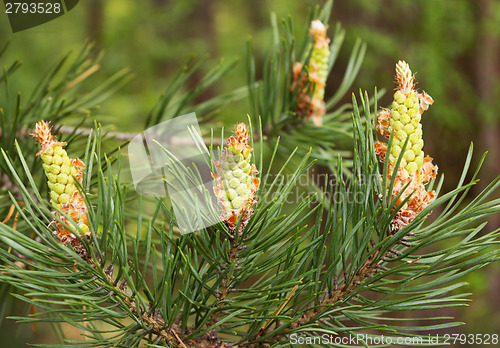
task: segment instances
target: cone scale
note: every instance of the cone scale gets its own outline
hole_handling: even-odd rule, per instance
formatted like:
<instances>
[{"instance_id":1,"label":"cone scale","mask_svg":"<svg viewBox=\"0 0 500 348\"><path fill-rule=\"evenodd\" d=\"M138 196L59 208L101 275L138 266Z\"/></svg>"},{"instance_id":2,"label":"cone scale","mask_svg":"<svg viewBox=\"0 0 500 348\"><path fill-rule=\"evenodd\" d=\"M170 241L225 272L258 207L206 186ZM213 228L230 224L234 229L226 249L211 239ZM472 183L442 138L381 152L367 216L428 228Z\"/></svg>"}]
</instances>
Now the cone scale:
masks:
<instances>
[{"instance_id":1,"label":"cone scale","mask_svg":"<svg viewBox=\"0 0 500 348\"><path fill-rule=\"evenodd\" d=\"M416 216L432 202L435 196L435 191L426 192L425 185L431 178L436 178L438 167L432 163L432 158L424 155L423 147L424 143L421 121L422 114L434 100L425 92L420 93L415 90L414 77L408 64L400 60L396 65L396 78L398 86L390 109L384 109L377 116L377 129L382 136L389 138L393 134L392 142L390 147L385 143L378 141L375 145L375 151L382 161L388 160L388 181L392 178L394 171L396 176L393 191L389 194L392 200L400 194L404 187L408 185L395 204L400 205L407 197L407 202L397 213L392 222L391 230L394 232L409 224ZM401 163L395 172L397 161L401 155Z\"/></svg>"},{"instance_id":2,"label":"cone scale","mask_svg":"<svg viewBox=\"0 0 500 348\"><path fill-rule=\"evenodd\" d=\"M66 143L56 141L55 137L51 133L51 129L48 122L41 121L36 124L35 130L32 136L36 137L40 143L42 148L36 155L41 157L43 163L42 165L47 178L50 191L51 204L69 216L77 224L79 229L88 237L90 236L90 230L88 224L87 213L87 209L81 196L75 184L75 179L81 183L83 171L85 167L84 163L79 159L71 159L63 147ZM63 226L59 222L55 221L58 231L58 235L64 243L71 242L76 240L75 233L80 233L75 229L68 229ZM71 222L66 219L62 214L57 216L69 226L72 226Z\"/></svg>"},{"instance_id":3,"label":"cone scale","mask_svg":"<svg viewBox=\"0 0 500 348\"><path fill-rule=\"evenodd\" d=\"M241 217L240 231L245 227L253 211L252 207L256 200L254 195L259 186L259 180L256 176L258 172L255 165L251 164L251 154L253 150L248 144L248 133L245 123L240 123L235 126L234 136L229 137L228 142L222 153L221 157L219 161L212 161L217 172L212 174L217 183L214 189L221 211L221 219L228 225L231 230L235 229Z\"/></svg>"},{"instance_id":4,"label":"cone scale","mask_svg":"<svg viewBox=\"0 0 500 348\"><path fill-rule=\"evenodd\" d=\"M330 56L330 51L329 44L330 40L327 36L327 27L320 20L313 20L309 29L309 34L313 39L313 46L310 59L305 69L307 72L307 76L303 76L304 64L297 62L293 67L293 80L292 91L298 88L299 92L297 99L297 108L296 112L299 117L303 117L307 119L311 118L316 126L322 126L322 117L325 113L325 105L324 98L325 88L328 72L328 64ZM305 87L308 81L314 90L312 96L308 95Z\"/></svg>"}]
</instances>

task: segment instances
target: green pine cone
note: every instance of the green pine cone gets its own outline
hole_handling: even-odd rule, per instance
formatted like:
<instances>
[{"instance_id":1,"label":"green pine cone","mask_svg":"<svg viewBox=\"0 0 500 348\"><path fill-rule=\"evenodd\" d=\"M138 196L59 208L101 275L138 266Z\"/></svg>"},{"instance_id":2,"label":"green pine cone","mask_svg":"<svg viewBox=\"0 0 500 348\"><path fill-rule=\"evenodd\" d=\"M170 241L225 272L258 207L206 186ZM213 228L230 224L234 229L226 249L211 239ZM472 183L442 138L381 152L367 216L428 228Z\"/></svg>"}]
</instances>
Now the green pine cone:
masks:
<instances>
[{"instance_id":1,"label":"green pine cone","mask_svg":"<svg viewBox=\"0 0 500 348\"><path fill-rule=\"evenodd\" d=\"M391 148L389 150L389 159L391 164L395 165L407 138L410 137L402 159L401 165L408 171L408 173L413 175L415 171L422 168L424 158L422 132L420 105L419 99L417 93L413 91L405 95L405 94L398 90L394 95L394 100L392 105L391 114L390 125L394 132L394 137Z\"/></svg>"},{"instance_id":2,"label":"green pine cone","mask_svg":"<svg viewBox=\"0 0 500 348\"><path fill-rule=\"evenodd\" d=\"M250 151L243 151L241 154L239 151L229 148L227 153L226 162L223 164L223 168L221 193L224 203L229 210L240 210L244 207L253 193L251 189L253 178L251 174L251 165L250 163L251 155Z\"/></svg>"},{"instance_id":3,"label":"green pine cone","mask_svg":"<svg viewBox=\"0 0 500 348\"><path fill-rule=\"evenodd\" d=\"M328 46L323 47L314 47L313 51L311 56L310 63L315 66L320 86L317 83L314 94L314 97L323 100L324 96L324 87L326 83L328 70L328 63L330 55L330 51Z\"/></svg>"},{"instance_id":4,"label":"green pine cone","mask_svg":"<svg viewBox=\"0 0 500 348\"><path fill-rule=\"evenodd\" d=\"M69 202L71 196L77 189L74 183L73 177L77 174L76 168L71 165L71 161L65 150L60 145L56 145L44 152L41 156L45 173L48 179L48 185L50 189L51 203L61 209L61 204Z\"/></svg>"}]
</instances>

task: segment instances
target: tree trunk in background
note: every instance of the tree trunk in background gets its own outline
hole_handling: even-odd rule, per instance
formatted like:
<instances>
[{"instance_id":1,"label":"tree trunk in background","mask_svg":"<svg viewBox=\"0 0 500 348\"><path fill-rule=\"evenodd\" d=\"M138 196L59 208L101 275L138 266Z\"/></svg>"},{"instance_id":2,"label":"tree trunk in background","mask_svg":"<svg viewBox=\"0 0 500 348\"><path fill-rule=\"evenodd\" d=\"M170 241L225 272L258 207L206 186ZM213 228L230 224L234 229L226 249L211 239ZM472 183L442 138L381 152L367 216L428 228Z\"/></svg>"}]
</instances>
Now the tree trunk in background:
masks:
<instances>
[{"instance_id":1,"label":"tree trunk in background","mask_svg":"<svg viewBox=\"0 0 500 348\"><path fill-rule=\"evenodd\" d=\"M476 90L481 102L489 109L494 109L495 103L495 92L497 81L500 76L497 62L497 58L500 53L498 39L492 31L493 24L493 4L494 0L478 0L477 32L476 67L475 71L476 77ZM483 117L491 115L478 115L481 122L480 139L479 139L481 147L489 152L486 162L482 177L486 179L485 182L489 181L496 177L500 171L500 144L498 123L497 119L490 117ZM490 217L490 224L489 229L497 229L500 225L500 216ZM484 108L477 108L480 112Z\"/></svg>"},{"instance_id":2,"label":"tree trunk in background","mask_svg":"<svg viewBox=\"0 0 500 348\"><path fill-rule=\"evenodd\" d=\"M498 39L491 29L494 21L493 14L493 6L494 0L478 0L477 31L478 35L477 39L476 62L476 89L481 103L485 103L488 109L493 109L495 105L495 91L497 82L500 74L497 59L500 53ZM478 184L477 193L492 179L500 173L500 131L497 119L489 118L485 120L483 115L478 115L481 122L480 144L483 151L486 150L489 152L486 160L485 167L481 175L483 183ZM489 287L488 288L488 302L493 308L490 309L490 313L499 313L500 307L500 279L498 269L490 266L488 270ZM500 217L498 214L491 217L488 222L487 230L493 230L500 227ZM490 319L498 324L500 320L497 316Z\"/></svg>"},{"instance_id":3,"label":"tree trunk in background","mask_svg":"<svg viewBox=\"0 0 500 348\"><path fill-rule=\"evenodd\" d=\"M169 40L182 40L186 38L203 38L207 45L207 49L204 53L208 53L212 58L217 56L214 11L215 0L200 0L192 2L190 12L186 18L180 18L179 22L182 26L171 31L162 30L160 36L165 38L165 42L169 42ZM187 83L186 87L190 89L197 85L203 77L206 70L211 65L205 65L191 75ZM159 11L168 11L168 6L175 6L170 0L152 0L152 4L157 7ZM209 99L217 93L213 86L203 92L200 96L195 99L195 103ZM158 63L157 69L159 77L169 73L171 62ZM178 62L179 66L184 60Z\"/></svg>"},{"instance_id":4,"label":"tree trunk in background","mask_svg":"<svg viewBox=\"0 0 500 348\"><path fill-rule=\"evenodd\" d=\"M191 19L196 25L192 27L192 31L188 31L188 36L197 37L203 37L204 41L208 43L208 47L207 52L212 59L217 56L215 24L214 15L214 10L215 0L200 0L198 5L194 6L194 8ZM216 94L216 86L211 86L202 93L195 99L195 103L201 102L213 98ZM191 77L188 82L188 88L193 88L200 82L203 77L206 70L204 69L198 69Z\"/></svg>"},{"instance_id":5,"label":"tree trunk in background","mask_svg":"<svg viewBox=\"0 0 500 348\"><path fill-rule=\"evenodd\" d=\"M87 30L88 36L90 40L95 42L97 49L101 46L103 28L104 18L104 5L102 0L87 0L88 4L88 13Z\"/></svg>"},{"instance_id":6,"label":"tree trunk in background","mask_svg":"<svg viewBox=\"0 0 500 348\"><path fill-rule=\"evenodd\" d=\"M153 0L153 4L157 6L165 6L167 4L168 0Z\"/></svg>"}]
</instances>

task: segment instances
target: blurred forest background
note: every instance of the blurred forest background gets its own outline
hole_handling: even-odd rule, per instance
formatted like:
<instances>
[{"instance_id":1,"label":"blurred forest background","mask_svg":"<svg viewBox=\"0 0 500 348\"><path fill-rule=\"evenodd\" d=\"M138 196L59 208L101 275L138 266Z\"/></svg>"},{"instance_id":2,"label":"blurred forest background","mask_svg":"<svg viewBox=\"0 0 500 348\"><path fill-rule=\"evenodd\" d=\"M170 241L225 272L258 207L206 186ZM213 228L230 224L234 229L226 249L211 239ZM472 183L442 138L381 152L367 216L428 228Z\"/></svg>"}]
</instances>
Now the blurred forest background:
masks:
<instances>
[{"instance_id":1,"label":"blurred forest background","mask_svg":"<svg viewBox=\"0 0 500 348\"><path fill-rule=\"evenodd\" d=\"M15 90L30 91L44 72L69 50L78 51L87 39L95 41L97 50L104 50L99 75L105 78L128 66L134 78L103 104L99 112L92 116L102 123L113 125L115 130L125 132L140 131L147 113L183 63L191 56L208 56L201 72L217 64L222 59L241 58L235 69L218 84L200 97L205 98L243 86L246 82L245 54L247 37L252 36L259 68L272 39L268 15L272 10L280 17L292 14L297 28L304 28L308 7L323 2L308 0L181 0L83 0L76 8L56 20L35 28L12 34L6 14L0 14L0 46L10 37L12 41L2 65L17 58L24 63L11 82ZM441 171L446 174L446 189L450 189L458 180L470 141L475 143L476 161L485 150L489 152L476 192L484 187L484 183L500 172L500 9L500 0L336 0L330 26L339 21L346 30L346 39L335 70L340 71L347 65L351 48L358 36L368 44L367 54L352 91L362 88L372 94L374 87L388 89L378 105L389 105L392 96L394 63L401 59L406 60L417 74L418 85L432 96L435 102L423 119L425 152L433 156ZM454 333L497 333L500 326L500 267L498 263L467 275L473 302L468 307L442 310L441 316L452 316L468 324L454 329ZM26 341L33 343L53 342L52 332L40 325L35 335L31 326L18 326L13 322L4 320L0 332L2 347L24 347ZM213 127L245 120L249 108L247 99L233 103L223 111ZM340 83L342 76L332 75L326 85L333 90ZM194 74L189 81L194 87L200 79L202 74ZM499 228L499 217L490 221L489 229ZM85 85L89 90L98 79L92 76ZM27 308L12 308L12 314ZM409 317L406 325L413 326ZM344 102L350 102L349 94Z\"/></svg>"}]
</instances>

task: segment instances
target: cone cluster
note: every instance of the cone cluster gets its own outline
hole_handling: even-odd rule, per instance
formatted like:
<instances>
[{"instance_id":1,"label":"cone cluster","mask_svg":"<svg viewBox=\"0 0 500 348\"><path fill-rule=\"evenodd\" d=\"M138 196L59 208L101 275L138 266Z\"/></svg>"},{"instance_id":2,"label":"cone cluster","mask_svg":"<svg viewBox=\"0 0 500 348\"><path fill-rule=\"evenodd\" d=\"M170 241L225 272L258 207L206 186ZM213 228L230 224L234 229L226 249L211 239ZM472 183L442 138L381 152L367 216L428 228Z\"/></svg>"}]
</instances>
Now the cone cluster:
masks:
<instances>
[{"instance_id":1,"label":"cone cluster","mask_svg":"<svg viewBox=\"0 0 500 348\"><path fill-rule=\"evenodd\" d=\"M316 126L322 125L322 117L325 113L324 93L328 71L328 64L330 56L330 51L329 44L330 40L327 36L327 27L320 20L314 20L311 24L309 34L313 39L313 47L310 60L305 68L307 74L304 74L304 67L302 63L296 62L293 68L293 80L292 91L298 88L297 108L296 112L299 117L311 118ZM308 92L306 86L310 86L313 90L312 97Z\"/></svg>"},{"instance_id":2,"label":"cone cluster","mask_svg":"<svg viewBox=\"0 0 500 348\"><path fill-rule=\"evenodd\" d=\"M36 124L35 131L32 135L38 139L43 149L35 155L40 155L43 162L43 168L48 180L48 184L50 191L51 203L77 223L80 230L88 237L90 233L87 216L87 209L81 196L75 184L75 179L81 183L83 171L85 167L84 163L79 159L71 159L63 147L66 143L56 141L55 137L51 133L51 128L46 121L41 121ZM55 221L59 236L64 243L76 240L75 234L78 231L71 229L69 230L57 221ZM64 221L68 226L72 226L71 222L66 219L62 214L58 217Z\"/></svg>"},{"instance_id":3,"label":"cone cluster","mask_svg":"<svg viewBox=\"0 0 500 348\"><path fill-rule=\"evenodd\" d=\"M253 150L248 144L248 134L246 125L243 123L238 123L235 128L234 135L228 138L228 142L222 153L220 160L213 162L217 172L212 174L217 183L214 189L221 211L221 218L233 231L241 217L240 231L245 227L253 211L252 207L255 202L255 194L259 185L259 180L256 176L258 172L255 165L251 164L251 154Z\"/></svg>"},{"instance_id":4,"label":"cone cluster","mask_svg":"<svg viewBox=\"0 0 500 348\"><path fill-rule=\"evenodd\" d=\"M408 224L426 207L431 203L435 195L434 191L427 192L424 184L436 176L438 168L432 164L432 157L424 157L423 147L424 143L421 121L421 114L433 103L433 99L425 92L419 93L414 89L414 77L407 63L400 60L396 65L396 77L398 85L391 108L382 110L377 117L377 129L384 137L389 138L393 134L392 142L389 150L386 143L379 142L375 143L375 150L382 161L388 160L388 169L389 181L393 174L398 160L401 155L401 161L397 169L395 183L391 197L395 198L407 184L408 185L396 203L398 205L408 198L407 203L398 212L393 221L393 230L399 230Z\"/></svg>"}]
</instances>

